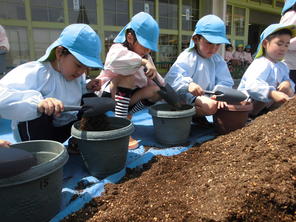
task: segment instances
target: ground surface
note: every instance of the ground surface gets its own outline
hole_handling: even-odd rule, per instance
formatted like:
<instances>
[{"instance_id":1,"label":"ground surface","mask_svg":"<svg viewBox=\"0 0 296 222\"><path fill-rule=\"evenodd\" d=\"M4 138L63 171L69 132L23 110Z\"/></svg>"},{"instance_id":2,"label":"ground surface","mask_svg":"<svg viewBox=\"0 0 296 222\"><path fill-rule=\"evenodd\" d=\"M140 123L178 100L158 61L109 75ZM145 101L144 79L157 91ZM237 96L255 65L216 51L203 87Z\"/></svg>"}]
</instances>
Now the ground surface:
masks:
<instances>
[{"instance_id":1,"label":"ground surface","mask_svg":"<svg viewBox=\"0 0 296 222\"><path fill-rule=\"evenodd\" d=\"M103 195L93 200L81 210L69 216L64 221L159 221L204 221L208 222L221 221L296 221L295 211L296 207L295 189L296 185L296 99L293 99L277 110L260 117L244 128L212 140L179 155L171 157L157 157L140 169L129 170L128 174L120 184L108 184Z\"/></svg>"}]
</instances>

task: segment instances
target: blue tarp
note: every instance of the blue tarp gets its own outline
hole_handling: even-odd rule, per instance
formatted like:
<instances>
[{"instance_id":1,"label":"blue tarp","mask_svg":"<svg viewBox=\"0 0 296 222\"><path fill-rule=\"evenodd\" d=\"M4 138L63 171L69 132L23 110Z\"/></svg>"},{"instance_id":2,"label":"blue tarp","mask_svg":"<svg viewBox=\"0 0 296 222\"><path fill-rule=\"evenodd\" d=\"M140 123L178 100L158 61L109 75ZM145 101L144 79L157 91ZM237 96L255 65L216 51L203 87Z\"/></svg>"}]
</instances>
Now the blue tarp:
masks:
<instances>
[{"instance_id":1,"label":"blue tarp","mask_svg":"<svg viewBox=\"0 0 296 222\"><path fill-rule=\"evenodd\" d=\"M82 159L80 155L70 155L69 161L67 163L64 167L64 173L62 193L61 211L49 222L58 222L66 216L82 208L84 204L88 202L93 198L101 195L104 190L104 185L107 183L117 183L126 173L125 169L102 180L98 180L96 177L90 176L85 167ZM132 168L139 167L149 161L153 156L157 155L170 156L179 154L187 150L193 146L214 138L216 135L213 129L201 129L192 124L191 130L187 146L182 146L166 148L155 140L152 119L146 108L134 115L132 121L134 124L136 129L132 136L136 139L140 141L140 147L134 150L129 150L126 165L127 168ZM0 138L11 142L15 142L10 129L10 121L2 119L0 119ZM79 191L74 189L76 188L78 183L83 183L87 185L85 189ZM78 197L74 200L70 200L74 195ZM152 147L148 150L143 148L145 146ZM211 117L208 117L208 121L212 121Z\"/></svg>"}]
</instances>

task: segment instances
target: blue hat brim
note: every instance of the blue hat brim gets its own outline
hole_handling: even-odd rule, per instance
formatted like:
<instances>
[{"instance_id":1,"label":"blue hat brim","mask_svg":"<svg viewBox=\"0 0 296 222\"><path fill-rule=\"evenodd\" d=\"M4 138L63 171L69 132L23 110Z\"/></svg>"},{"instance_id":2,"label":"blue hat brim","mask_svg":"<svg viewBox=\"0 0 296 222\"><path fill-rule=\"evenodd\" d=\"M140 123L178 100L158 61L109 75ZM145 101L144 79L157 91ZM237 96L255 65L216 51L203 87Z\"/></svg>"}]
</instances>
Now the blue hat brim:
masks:
<instances>
[{"instance_id":1,"label":"blue hat brim","mask_svg":"<svg viewBox=\"0 0 296 222\"><path fill-rule=\"evenodd\" d=\"M57 40L51 44L47 49L45 54L43 56L38 59L38 61L42 62L47 60L49 57L53 49L57 47L58 46L62 46L68 49L68 50L79 62L88 67L94 68L98 68L103 69L104 66L100 60L101 59L94 59L93 57L83 56L80 54L64 46L63 45L59 40Z\"/></svg>"},{"instance_id":2,"label":"blue hat brim","mask_svg":"<svg viewBox=\"0 0 296 222\"><path fill-rule=\"evenodd\" d=\"M220 36L203 35L200 36L202 36L209 42L213 44L230 44L229 40ZM190 40L190 44L188 48L192 48L194 47L194 43L192 39ZM197 34L195 32L192 37Z\"/></svg>"}]
</instances>

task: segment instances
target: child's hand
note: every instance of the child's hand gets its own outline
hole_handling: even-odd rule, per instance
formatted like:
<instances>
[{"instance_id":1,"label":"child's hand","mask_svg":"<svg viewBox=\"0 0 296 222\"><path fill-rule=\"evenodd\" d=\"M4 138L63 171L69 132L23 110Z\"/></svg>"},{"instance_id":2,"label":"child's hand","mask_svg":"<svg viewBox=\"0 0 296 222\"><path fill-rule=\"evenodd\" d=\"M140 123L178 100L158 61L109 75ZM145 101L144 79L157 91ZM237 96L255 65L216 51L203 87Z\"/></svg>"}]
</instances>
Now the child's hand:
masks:
<instances>
[{"instance_id":1,"label":"child's hand","mask_svg":"<svg viewBox=\"0 0 296 222\"><path fill-rule=\"evenodd\" d=\"M222 109L227 106L227 102L221 101L217 101L217 109Z\"/></svg>"},{"instance_id":2,"label":"child's hand","mask_svg":"<svg viewBox=\"0 0 296 222\"><path fill-rule=\"evenodd\" d=\"M37 105L38 112L44 113L49 116L51 115L60 116L60 113L64 110L64 106L63 104L60 100L53 98L47 98L43 100Z\"/></svg>"},{"instance_id":3,"label":"child's hand","mask_svg":"<svg viewBox=\"0 0 296 222\"><path fill-rule=\"evenodd\" d=\"M274 90L270 92L269 95L271 99L275 102L279 102L283 103L289 100L290 99L288 95L284 93L279 91Z\"/></svg>"},{"instance_id":4,"label":"child's hand","mask_svg":"<svg viewBox=\"0 0 296 222\"><path fill-rule=\"evenodd\" d=\"M285 81L281 83L277 88L277 90L286 94L291 97L292 97L294 93L293 92L292 87L291 89L291 85L289 81Z\"/></svg>"},{"instance_id":5,"label":"child's hand","mask_svg":"<svg viewBox=\"0 0 296 222\"><path fill-rule=\"evenodd\" d=\"M150 79L151 79L155 78L157 74L157 70L154 64L152 64L149 60L145 59L142 59L142 63L146 68L147 70L145 72L146 77Z\"/></svg>"},{"instance_id":6,"label":"child's hand","mask_svg":"<svg viewBox=\"0 0 296 222\"><path fill-rule=\"evenodd\" d=\"M99 79L92 79L91 82L90 80L86 86L87 89L90 90L95 91L99 91L101 88L101 80Z\"/></svg>"},{"instance_id":7,"label":"child's hand","mask_svg":"<svg viewBox=\"0 0 296 222\"><path fill-rule=\"evenodd\" d=\"M189 91L192 95L196 96L200 96L204 94L203 89L197 84L193 82L191 82L188 87L188 93Z\"/></svg>"},{"instance_id":8,"label":"child's hand","mask_svg":"<svg viewBox=\"0 0 296 222\"><path fill-rule=\"evenodd\" d=\"M4 147L9 148L11 144L10 142L4 140L0 140L0 147Z\"/></svg>"}]
</instances>

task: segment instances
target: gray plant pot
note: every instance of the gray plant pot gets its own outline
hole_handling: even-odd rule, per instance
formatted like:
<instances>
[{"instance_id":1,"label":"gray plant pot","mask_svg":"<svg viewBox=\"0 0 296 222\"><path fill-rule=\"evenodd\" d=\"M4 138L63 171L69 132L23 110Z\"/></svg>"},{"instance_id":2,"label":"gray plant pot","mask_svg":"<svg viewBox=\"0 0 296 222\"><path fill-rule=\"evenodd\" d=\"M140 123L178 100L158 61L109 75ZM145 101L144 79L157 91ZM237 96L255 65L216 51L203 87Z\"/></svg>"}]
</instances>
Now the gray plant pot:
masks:
<instances>
[{"instance_id":1,"label":"gray plant pot","mask_svg":"<svg viewBox=\"0 0 296 222\"><path fill-rule=\"evenodd\" d=\"M71 130L71 133L73 137L78 139L78 149L80 150L84 163L88 170L91 175L96 177L102 179L106 177L119 171L125 167L128 149L129 137L134 131L134 127L130 120L122 118L114 117L108 117L110 124L111 130L101 131L81 131L79 128L79 122L74 123Z\"/></svg>"},{"instance_id":2,"label":"gray plant pot","mask_svg":"<svg viewBox=\"0 0 296 222\"><path fill-rule=\"evenodd\" d=\"M195 114L195 107L188 105L183 105L180 110L175 110L168 104L155 104L149 108L149 112L152 116L156 139L160 143L166 145L178 145L186 143L188 139L191 127L192 116Z\"/></svg>"},{"instance_id":3,"label":"gray plant pot","mask_svg":"<svg viewBox=\"0 0 296 222\"><path fill-rule=\"evenodd\" d=\"M0 209L1 221L10 222L37 222L35 221L42 222L48 221L58 213L60 209L63 174L62 166L68 161L68 154L64 146L60 143L54 141L44 140L38 140L34 141L30 141L13 144L12 147L22 149L33 153L37 160L38 164L18 175L6 178L0 179Z\"/></svg>"}]
</instances>

